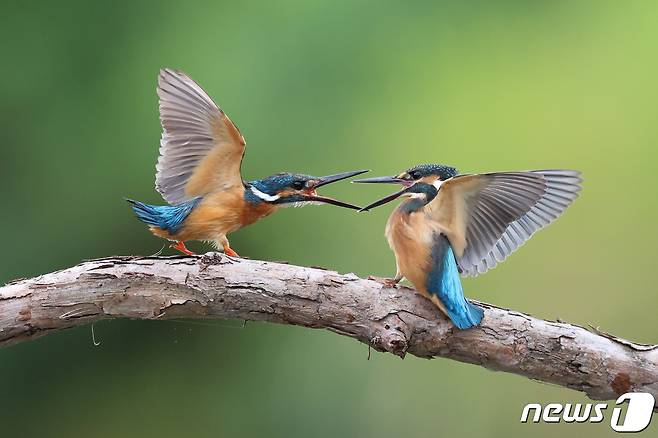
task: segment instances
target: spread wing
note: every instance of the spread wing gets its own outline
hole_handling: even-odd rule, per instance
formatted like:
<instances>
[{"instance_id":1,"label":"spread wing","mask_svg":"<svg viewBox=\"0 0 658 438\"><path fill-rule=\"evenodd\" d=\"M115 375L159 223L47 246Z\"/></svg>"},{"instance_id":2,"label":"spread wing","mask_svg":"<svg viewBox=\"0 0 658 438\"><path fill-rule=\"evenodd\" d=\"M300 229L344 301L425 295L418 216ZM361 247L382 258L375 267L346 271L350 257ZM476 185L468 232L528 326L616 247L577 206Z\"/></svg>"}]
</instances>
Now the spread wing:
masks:
<instances>
[{"instance_id":1,"label":"spread wing","mask_svg":"<svg viewBox=\"0 0 658 438\"><path fill-rule=\"evenodd\" d=\"M160 119L163 130L160 145L160 154L156 168L156 188L166 201L172 204L178 204L191 198L242 185L240 169L245 147L245 141L238 129L197 83L181 72L163 68L159 74L157 91L159 98Z\"/></svg>"},{"instance_id":2,"label":"spread wing","mask_svg":"<svg viewBox=\"0 0 658 438\"><path fill-rule=\"evenodd\" d=\"M534 233L552 222L573 202L581 188L580 172L568 170L538 170L523 172L505 172L459 176L445 182L440 188L438 195L427 207L427 212L450 241L463 276L476 276L496 266L530 238Z\"/></svg>"}]
</instances>

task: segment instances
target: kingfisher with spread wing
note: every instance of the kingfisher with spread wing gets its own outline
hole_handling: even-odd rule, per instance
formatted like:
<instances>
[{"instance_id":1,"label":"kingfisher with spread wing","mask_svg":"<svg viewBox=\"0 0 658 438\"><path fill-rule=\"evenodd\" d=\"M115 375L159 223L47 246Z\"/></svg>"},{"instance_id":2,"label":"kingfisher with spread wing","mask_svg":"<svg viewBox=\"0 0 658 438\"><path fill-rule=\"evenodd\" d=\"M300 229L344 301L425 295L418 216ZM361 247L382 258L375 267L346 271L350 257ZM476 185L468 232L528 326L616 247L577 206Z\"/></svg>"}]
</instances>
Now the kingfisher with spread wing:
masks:
<instances>
[{"instance_id":1,"label":"kingfisher with spread wing","mask_svg":"<svg viewBox=\"0 0 658 438\"><path fill-rule=\"evenodd\" d=\"M580 173L572 170L543 170L459 175L455 168L443 165L429 164L414 167L396 176L354 180L355 183L390 183L403 185L402 189L363 208L362 212L402 197L408 198L395 209L388 220L385 233L389 244L395 254L397 269L395 278L385 279L383 283L393 286L405 277L412 283L418 292L428 298L460 329L466 329L480 324L484 310L465 299L460 276L477 276L496 266L517 249L537 231L554 221L574 201L581 189Z\"/></svg>"},{"instance_id":2,"label":"kingfisher with spread wing","mask_svg":"<svg viewBox=\"0 0 658 438\"><path fill-rule=\"evenodd\" d=\"M269 215L281 207L311 204L328 204L359 210L357 206L318 194L316 190L322 186L367 172L362 170L318 177L303 174L281 173L258 180L246 182L241 177L241 165L246 143L239 130L198 84L181 72L163 68L159 74L157 91L159 98L160 119L163 130L160 145L160 154L156 168L156 189L169 204L160 206L129 200L138 218L147 224L153 234L173 242L171 247L189 255L194 254L185 247L186 240L212 241L228 255L239 256L230 246L226 235Z\"/></svg>"}]
</instances>

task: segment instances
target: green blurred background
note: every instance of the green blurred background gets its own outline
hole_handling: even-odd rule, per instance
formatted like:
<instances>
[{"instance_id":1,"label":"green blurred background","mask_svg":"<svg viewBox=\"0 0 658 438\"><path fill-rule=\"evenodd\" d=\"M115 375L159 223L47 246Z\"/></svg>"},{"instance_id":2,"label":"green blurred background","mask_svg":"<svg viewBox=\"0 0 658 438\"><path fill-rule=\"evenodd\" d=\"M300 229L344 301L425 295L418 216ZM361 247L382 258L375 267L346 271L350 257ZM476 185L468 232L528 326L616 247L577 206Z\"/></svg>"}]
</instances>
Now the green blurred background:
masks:
<instances>
[{"instance_id":1,"label":"green blurred background","mask_svg":"<svg viewBox=\"0 0 658 438\"><path fill-rule=\"evenodd\" d=\"M541 232L504 264L482 277L464 281L468 296L544 317L594 325L636 341L657 342L654 248L658 245L656 185L658 126L658 3L642 1L444 2L310 1L243 2L4 2L0 19L0 117L3 135L0 151L0 189L2 193L0 282L66 267L85 259L116 254L153 254L162 246L133 216L122 196L161 203L152 185L160 131L155 88L157 71L164 65L185 70L205 88L240 127L249 144L243 174L249 180L285 170L319 174L362 168L373 168L373 175L390 174L421 162L447 163L467 172L562 167L582 169L586 179L583 195L556 224ZM0 350L0 436L319 436L481 436L485 437L614 436L608 425L521 425L518 418L526 402L586 402L580 393L447 360L425 360L376 354L368 361L365 345L327 332L255 323L242 328L240 321L109 321L94 325L101 346L94 347L88 326ZM328 206L285 210L231 236L232 247L253 258L326 266L345 273L391 275L395 262L382 234L389 207L364 215ZM391 188L337 184L325 192L360 204L371 201ZM644 434L656 434L656 422Z\"/></svg>"}]
</instances>

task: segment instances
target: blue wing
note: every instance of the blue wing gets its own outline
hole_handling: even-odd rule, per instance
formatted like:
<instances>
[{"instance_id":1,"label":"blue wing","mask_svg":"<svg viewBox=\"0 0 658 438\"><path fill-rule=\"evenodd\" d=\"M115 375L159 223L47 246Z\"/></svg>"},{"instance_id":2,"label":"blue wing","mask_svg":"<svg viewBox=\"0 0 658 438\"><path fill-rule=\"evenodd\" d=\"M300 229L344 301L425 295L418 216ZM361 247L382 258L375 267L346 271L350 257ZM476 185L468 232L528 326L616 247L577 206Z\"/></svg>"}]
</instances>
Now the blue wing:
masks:
<instances>
[{"instance_id":1,"label":"blue wing","mask_svg":"<svg viewBox=\"0 0 658 438\"><path fill-rule=\"evenodd\" d=\"M438 297L454 325L461 329L466 329L480 324L483 317L483 310L471 303L465 298L453 250L446 236L440 233L435 239L434 247L432 249L432 269L427 279L426 289L429 293Z\"/></svg>"}]
</instances>

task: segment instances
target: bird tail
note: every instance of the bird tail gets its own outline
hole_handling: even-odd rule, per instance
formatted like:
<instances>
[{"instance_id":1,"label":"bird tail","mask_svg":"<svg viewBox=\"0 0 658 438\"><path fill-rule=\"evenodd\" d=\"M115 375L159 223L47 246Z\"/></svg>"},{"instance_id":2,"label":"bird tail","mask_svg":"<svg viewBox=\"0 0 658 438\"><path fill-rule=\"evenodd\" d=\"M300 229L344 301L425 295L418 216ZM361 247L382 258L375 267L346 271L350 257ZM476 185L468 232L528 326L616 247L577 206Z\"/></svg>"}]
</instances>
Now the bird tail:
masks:
<instances>
[{"instance_id":1,"label":"bird tail","mask_svg":"<svg viewBox=\"0 0 658 438\"><path fill-rule=\"evenodd\" d=\"M430 274L427 287L428 291L439 299L445 312L455 326L461 329L466 329L480 324L484 314L483 310L470 302L465 298L457 265L450 243L444 235L439 235L432 254L434 269Z\"/></svg>"},{"instance_id":2,"label":"bird tail","mask_svg":"<svg viewBox=\"0 0 658 438\"><path fill-rule=\"evenodd\" d=\"M178 233L184 221L198 204L202 198L198 197L174 206L160 206L152 205L129 199L125 200L131 204L138 219L147 224L153 226L158 227L172 234Z\"/></svg>"},{"instance_id":3,"label":"bird tail","mask_svg":"<svg viewBox=\"0 0 658 438\"><path fill-rule=\"evenodd\" d=\"M484 311L479 307L475 305L466 299L466 307L465 318L461 321L466 321L466 325L462 323L463 327L457 326L461 329L468 328L479 325L482 320L484 315Z\"/></svg>"}]
</instances>

